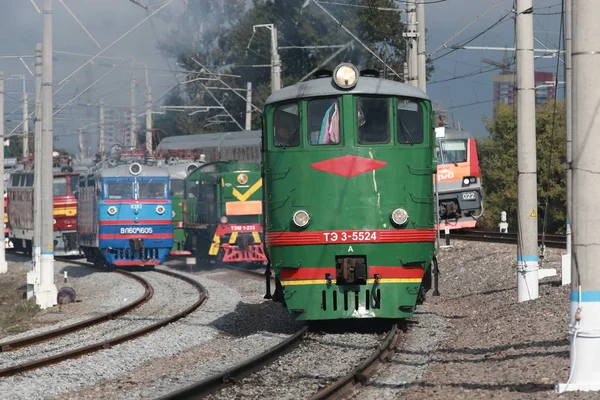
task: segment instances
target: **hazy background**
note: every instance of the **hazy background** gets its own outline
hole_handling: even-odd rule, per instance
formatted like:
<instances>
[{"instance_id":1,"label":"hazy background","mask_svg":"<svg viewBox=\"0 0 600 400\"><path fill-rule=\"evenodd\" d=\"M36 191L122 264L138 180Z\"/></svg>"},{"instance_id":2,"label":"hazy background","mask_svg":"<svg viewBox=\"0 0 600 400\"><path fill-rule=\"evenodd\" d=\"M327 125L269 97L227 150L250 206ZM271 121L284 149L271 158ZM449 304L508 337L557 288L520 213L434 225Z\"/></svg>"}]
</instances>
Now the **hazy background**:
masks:
<instances>
[{"instance_id":1,"label":"hazy background","mask_svg":"<svg viewBox=\"0 0 600 400\"><path fill-rule=\"evenodd\" d=\"M56 110L109 70L111 64L123 64L73 103L80 106L68 107L55 117L54 129L57 148L78 149L77 128L86 127L86 144L95 153L97 145L98 104L102 96L107 107L107 118L124 120L130 101L130 83L132 71L128 66L134 61L139 69L135 70L137 82L136 99L138 113L144 112L145 75L143 62L150 68L149 80L155 100L175 84L174 74L169 69L176 68L175 61L165 59L157 47L159 42L177 21L177 16L185 10L185 0L175 0L148 22L143 24L103 55L123 59L119 60L100 59L90 67L86 67L55 96L54 103ZM479 71L493 68L481 60L487 58L501 61L504 55L503 51L459 50L435 60L436 70L428 87L429 96L447 110L450 122L454 119L464 129L479 137L487 134L481 120L484 115L491 116L493 92L492 77L499 71L475 74ZM62 0L75 13L101 46L107 46L145 17L164 1L140 0L145 5L156 5L147 11L126 0ZM0 56L33 54L36 43L41 42L42 18L30 0L0 0ZM430 3L426 5L427 51L432 51L499 0L424 0ZM4 71L6 96L5 104L6 134L10 133L21 120L22 79L13 75L25 75L26 88L29 95L30 112L33 111L34 87L33 78L19 59L0 58L0 71ZM95 54L101 51L67 12L59 0L54 0L54 50L59 51ZM560 0L534 0L534 35L537 40L534 47L559 48ZM468 46L514 47L514 20L512 16L472 41ZM486 30L512 9L513 1L503 0L456 38L447 44L460 44ZM54 64L54 84L59 82L87 60L86 58L56 53ZM556 72L556 58L536 59L536 70ZM118 130L109 133L121 141L124 133ZM445 49L433 54L432 59L441 56L449 51ZM24 58L30 69L34 69L32 58ZM563 86L559 85L558 95L562 98ZM43 0L34 0L41 10ZM559 69L559 80L562 81L562 62ZM453 78L469 74L477 75L459 79ZM340 42L336 36L331 43ZM140 116L138 126L145 120ZM346 34L339 30L337 35Z\"/></svg>"}]
</instances>

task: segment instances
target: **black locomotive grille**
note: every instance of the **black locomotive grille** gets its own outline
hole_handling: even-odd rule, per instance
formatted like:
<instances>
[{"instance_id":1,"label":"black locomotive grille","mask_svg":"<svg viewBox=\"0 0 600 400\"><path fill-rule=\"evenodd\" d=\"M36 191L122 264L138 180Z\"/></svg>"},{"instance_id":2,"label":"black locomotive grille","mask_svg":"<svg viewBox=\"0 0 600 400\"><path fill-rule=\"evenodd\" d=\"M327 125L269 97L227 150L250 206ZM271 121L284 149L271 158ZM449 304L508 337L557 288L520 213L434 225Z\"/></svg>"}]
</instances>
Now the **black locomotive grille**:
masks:
<instances>
[{"instance_id":1,"label":"black locomotive grille","mask_svg":"<svg viewBox=\"0 0 600 400\"><path fill-rule=\"evenodd\" d=\"M358 310L360 302L360 292L348 291L342 293L335 290L331 292L331 298L328 300L328 291L322 290L322 307L323 311L327 311L328 308L333 311L338 311ZM364 293L365 299L365 310L376 309L381 309L381 293L379 288L372 291L367 289Z\"/></svg>"},{"instance_id":2,"label":"black locomotive grille","mask_svg":"<svg viewBox=\"0 0 600 400\"><path fill-rule=\"evenodd\" d=\"M115 255L115 259L120 260L142 260L159 259L159 248L142 248L138 249L130 248L121 248L119 249L113 249L112 251Z\"/></svg>"}]
</instances>

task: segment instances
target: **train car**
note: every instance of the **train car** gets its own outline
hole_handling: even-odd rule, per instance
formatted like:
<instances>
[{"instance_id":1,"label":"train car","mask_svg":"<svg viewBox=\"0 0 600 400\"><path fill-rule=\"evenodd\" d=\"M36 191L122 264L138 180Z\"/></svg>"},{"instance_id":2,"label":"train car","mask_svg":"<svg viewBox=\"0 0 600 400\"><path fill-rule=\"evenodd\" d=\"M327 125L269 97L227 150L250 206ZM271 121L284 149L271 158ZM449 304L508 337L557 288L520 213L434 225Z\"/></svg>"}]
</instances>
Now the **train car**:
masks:
<instances>
[{"instance_id":1,"label":"train car","mask_svg":"<svg viewBox=\"0 0 600 400\"><path fill-rule=\"evenodd\" d=\"M166 166L170 179L170 196L173 210L172 214L174 234L174 243L170 254L175 256L186 255L191 255L191 251L187 242L186 235L183 225L183 208L185 179L189 173L202 164L198 162L182 160L181 161L177 158L170 158Z\"/></svg>"},{"instance_id":2,"label":"train car","mask_svg":"<svg viewBox=\"0 0 600 400\"><path fill-rule=\"evenodd\" d=\"M77 202L79 179L79 173L74 172L71 166L53 168L53 226L54 230L53 234L54 254L58 256L81 256L77 243ZM34 172L29 168L16 169L11 173L7 190L7 203L8 237L15 250L31 254L34 232L33 228L34 220L34 199L33 192Z\"/></svg>"},{"instance_id":3,"label":"train car","mask_svg":"<svg viewBox=\"0 0 600 400\"><path fill-rule=\"evenodd\" d=\"M483 193L481 185L481 175L475 139L467 132L446 127L435 127L436 137L436 157L438 165L437 174L439 225L439 230L475 228L478 219L483 214Z\"/></svg>"},{"instance_id":4,"label":"train car","mask_svg":"<svg viewBox=\"0 0 600 400\"><path fill-rule=\"evenodd\" d=\"M173 246L172 204L169 198L169 175L165 169L155 166L142 165L137 162L126 164L117 164L113 161L98 166L81 175L79 182L78 225L79 229L78 242L88 261L101 266L119 267L142 266L153 266L163 263Z\"/></svg>"},{"instance_id":5,"label":"train car","mask_svg":"<svg viewBox=\"0 0 600 400\"><path fill-rule=\"evenodd\" d=\"M333 71L318 71L313 79L286 87L272 94L265 103L264 155L263 166L265 185L265 229L267 256L276 276L275 301L282 301L296 320L322 320L368 318L386 318L393 319L410 317L432 286L431 267L435 259L434 197L432 179L436 166L434 158L435 139L432 124L432 105L426 94L413 86L381 78L375 70L360 71L351 64L343 63Z\"/></svg>"},{"instance_id":6,"label":"train car","mask_svg":"<svg viewBox=\"0 0 600 400\"><path fill-rule=\"evenodd\" d=\"M184 218L184 228L192 246L199 268L211 260L228 263L262 263L266 261L263 244L262 209L262 178L259 164L240 163L236 161L219 161L201 165L187 176L185 187Z\"/></svg>"}]
</instances>

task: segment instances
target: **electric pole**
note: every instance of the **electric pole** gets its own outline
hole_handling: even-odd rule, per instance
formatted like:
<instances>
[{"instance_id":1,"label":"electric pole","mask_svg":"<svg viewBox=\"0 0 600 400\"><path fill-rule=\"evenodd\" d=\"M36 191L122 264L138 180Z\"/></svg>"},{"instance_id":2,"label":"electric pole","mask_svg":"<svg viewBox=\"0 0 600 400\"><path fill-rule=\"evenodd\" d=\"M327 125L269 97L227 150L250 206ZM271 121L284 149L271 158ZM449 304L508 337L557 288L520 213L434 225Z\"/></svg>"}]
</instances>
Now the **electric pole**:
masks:
<instances>
[{"instance_id":1,"label":"electric pole","mask_svg":"<svg viewBox=\"0 0 600 400\"><path fill-rule=\"evenodd\" d=\"M252 107L252 84L251 82L247 82L246 99L246 107L245 130L249 131L251 129Z\"/></svg>"},{"instance_id":2,"label":"electric pole","mask_svg":"<svg viewBox=\"0 0 600 400\"><path fill-rule=\"evenodd\" d=\"M427 56L426 52L425 13L425 2L421 0L417 4L416 10L417 28L417 32L418 36L417 41L417 48L418 66L417 70L418 86L422 91L426 92L427 75L426 68L426 60Z\"/></svg>"},{"instance_id":3,"label":"electric pole","mask_svg":"<svg viewBox=\"0 0 600 400\"><path fill-rule=\"evenodd\" d=\"M518 202L518 224L519 228L517 254L517 289L519 302L537 299L539 295L538 268L537 192L536 151L536 123L533 36L533 13L532 0L516 0L516 63L517 85L517 114Z\"/></svg>"},{"instance_id":4,"label":"electric pole","mask_svg":"<svg viewBox=\"0 0 600 400\"><path fill-rule=\"evenodd\" d=\"M33 226L34 230L32 249L33 262L27 275L27 298L29 299L38 293L41 276L41 263L40 259L41 249L41 184L41 153L42 145L41 141L42 133L42 126L41 122L42 116L41 102L42 80L42 45L37 43L35 53L35 104L34 137L34 188L33 192L34 198L34 222Z\"/></svg>"},{"instance_id":5,"label":"electric pole","mask_svg":"<svg viewBox=\"0 0 600 400\"><path fill-rule=\"evenodd\" d=\"M406 31L402 34L407 40L407 47L406 45L408 64L408 78L405 82L418 88L418 81L417 77L418 71L417 48L417 39L418 35L417 31L416 8L415 0L406 0L406 6L407 20Z\"/></svg>"},{"instance_id":6,"label":"electric pole","mask_svg":"<svg viewBox=\"0 0 600 400\"><path fill-rule=\"evenodd\" d=\"M146 118L145 141L146 152L148 159L153 159L153 149L152 126L152 106L151 89L149 83L146 69L146 112L145 116Z\"/></svg>"},{"instance_id":7,"label":"electric pole","mask_svg":"<svg viewBox=\"0 0 600 400\"><path fill-rule=\"evenodd\" d=\"M79 149L79 153L80 161L82 164L85 157L84 149L83 136L83 129L79 128L81 129L78 129L78 133Z\"/></svg>"},{"instance_id":8,"label":"electric pole","mask_svg":"<svg viewBox=\"0 0 600 400\"><path fill-rule=\"evenodd\" d=\"M0 193L4 194L4 126L4 73L0 71L0 116L2 116L0 123L0 143L2 143L2 150L0 153ZM0 248L0 273L4 273L8 272L7 263L5 257L5 249L4 244ZM0 202L0 215L4 215L4 202Z\"/></svg>"},{"instance_id":9,"label":"electric pole","mask_svg":"<svg viewBox=\"0 0 600 400\"><path fill-rule=\"evenodd\" d=\"M281 87L281 62L280 57L278 51L278 37L277 28L273 25L271 25L271 42L272 46L271 53L271 59L272 67L271 71L272 75L271 80L272 92L278 91Z\"/></svg>"},{"instance_id":10,"label":"electric pole","mask_svg":"<svg viewBox=\"0 0 600 400\"><path fill-rule=\"evenodd\" d=\"M565 95L566 105L566 206L567 210L566 221L566 239L567 245L566 250L566 254L562 255L562 285L569 284L577 279L571 275L572 255L572 238L571 229L572 207L572 108L572 62L571 58L572 38L572 21L571 17L572 11L572 0L565 0L565 49L566 53L565 66L565 87L566 91Z\"/></svg>"},{"instance_id":11,"label":"electric pole","mask_svg":"<svg viewBox=\"0 0 600 400\"><path fill-rule=\"evenodd\" d=\"M135 72L132 72L132 77L130 87L130 94L131 98L130 99L131 103L130 110L130 146L134 147L137 146L136 129L136 87Z\"/></svg>"},{"instance_id":12,"label":"electric pole","mask_svg":"<svg viewBox=\"0 0 600 400\"><path fill-rule=\"evenodd\" d=\"M100 99L99 120L99 128L100 132L99 139L99 152L101 161L105 160L104 159L105 148L104 139L105 132L104 109L104 102L103 98Z\"/></svg>"},{"instance_id":13,"label":"electric pole","mask_svg":"<svg viewBox=\"0 0 600 400\"><path fill-rule=\"evenodd\" d=\"M28 99L28 95L26 89L25 79L23 79L23 137L22 154L23 160L27 159L29 151L28 145L29 137L29 122Z\"/></svg>"},{"instance_id":14,"label":"electric pole","mask_svg":"<svg viewBox=\"0 0 600 400\"><path fill-rule=\"evenodd\" d=\"M597 21L600 10L600 3L593 0L572 1L571 7L572 43L571 53L572 59L572 186L572 220L574 265L573 277L571 285L569 334L570 338L570 375L567 383L558 385L558 391L600 391L600 365L597 361L600 350L600 273L597 268L600 257L600 248L598 244L595 205L600 194L600 160L597 153L600 143L600 137L597 133L600 128L598 117L597 105L600 100L600 77L597 73L600 63L597 46L597 39L600 34L600 26Z\"/></svg>"},{"instance_id":15,"label":"electric pole","mask_svg":"<svg viewBox=\"0 0 600 400\"><path fill-rule=\"evenodd\" d=\"M53 145L53 86L52 9L52 0L44 0L43 22L42 71L42 129L41 148L45 149L41 154L41 160L34 160L40 167L41 198L49 200L41 202L41 253L40 257L41 265L41 276L40 289L36 296L36 303L43 309L51 307L57 304L57 291L54 281L53 208L53 192L52 188L53 182L53 165L52 161Z\"/></svg>"}]
</instances>

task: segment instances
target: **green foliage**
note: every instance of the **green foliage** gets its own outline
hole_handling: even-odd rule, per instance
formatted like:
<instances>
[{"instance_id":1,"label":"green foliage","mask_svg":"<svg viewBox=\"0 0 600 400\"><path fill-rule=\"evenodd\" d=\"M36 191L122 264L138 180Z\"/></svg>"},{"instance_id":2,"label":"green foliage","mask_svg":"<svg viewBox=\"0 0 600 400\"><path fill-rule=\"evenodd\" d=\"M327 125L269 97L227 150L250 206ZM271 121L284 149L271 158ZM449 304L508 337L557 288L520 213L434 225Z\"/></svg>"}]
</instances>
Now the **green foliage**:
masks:
<instances>
[{"instance_id":1,"label":"green foliage","mask_svg":"<svg viewBox=\"0 0 600 400\"><path fill-rule=\"evenodd\" d=\"M177 58L181 66L190 71L199 71L203 68L218 73L236 75L240 77L223 77L224 81L232 87L245 88L245 82L251 82L253 89L253 103L260 108L270 93L271 31L265 27L253 29L255 25L274 24L278 31L278 44L282 67L282 86L295 83L318 66L332 69L342 61L352 62L362 68L373 68L381 71L384 77L401 80L356 41L327 64L323 62L338 49L317 49L309 46L343 45L352 40L351 36L316 5L312 3L303 8L306 0L254 0L248 10L246 1L240 0L222 1L190 0L180 22L162 47L166 55ZM376 7L399 8L395 1L389 0L360 0L353 3L369 7L361 8L322 4L330 13L397 72L401 75L406 57L406 45L402 34L404 27L400 19L403 14L399 12L377 10ZM205 86L223 86L213 81L199 81L185 86L182 98L187 105L207 105L214 106L221 102L242 127L245 117L245 101L230 91L218 90L207 90ZM226 117L215 117L221 110L204 113L198 113L192 116L182 113L176 114L177 127L183 133L197 133L201 131L219 131L240 129L235 123L221 123ZM252 124L255 129L260 127L260 115L254 112ZM190 72L189 78L208 77ZM280 49L289 45L296 48ZM245 96L245 91L239 91L239 95ZM431 64L428 69L430 74L433 70Z\"/></svg>"},{"instance_id":2,"label":"green foliage","mask_svg":"<svg viewBox=\"0 0 600 400\"><path fill-rule=\"evenodd\" d=\"M517 228L517 155L516 114L513 105L501 104L494 109L494 118L483 118L490 136L479 141L478 146L484 191L485 217L480 220L481 227L493 229L497 228L501 211L507 211L509 226ZM538 220L540 233L542 231L545 217L547 222L546 233L564 233L566 202L565 172L562 165L565 160L566 108L564 102L557 102L556 106L553 101L540 105L536 111Z\"/></svg>"}]
</instances>

